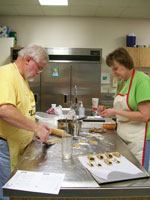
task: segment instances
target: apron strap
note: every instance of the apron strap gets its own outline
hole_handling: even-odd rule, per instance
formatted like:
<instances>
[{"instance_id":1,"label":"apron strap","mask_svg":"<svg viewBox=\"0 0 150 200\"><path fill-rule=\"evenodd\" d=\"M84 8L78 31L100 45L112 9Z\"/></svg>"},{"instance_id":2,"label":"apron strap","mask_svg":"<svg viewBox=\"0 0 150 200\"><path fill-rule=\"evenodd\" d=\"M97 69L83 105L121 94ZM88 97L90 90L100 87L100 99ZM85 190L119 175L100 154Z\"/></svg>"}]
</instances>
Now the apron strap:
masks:
<instances>
[{"instance_id":1,"label":"apron strap","mask_svg":"<svg viewBox=\"0 0 150 200\"><path fill-rule=\"evenodd\" d=\"M134 110L130 107L129 103L129 99L128 101L129 97L129 94L131 89L132 83L134 77L135 71L135 69L133 69L132 76L130 82L128 91L127 96L127 102L128 108L132 111Z\"/></svg>"}]
</instances>

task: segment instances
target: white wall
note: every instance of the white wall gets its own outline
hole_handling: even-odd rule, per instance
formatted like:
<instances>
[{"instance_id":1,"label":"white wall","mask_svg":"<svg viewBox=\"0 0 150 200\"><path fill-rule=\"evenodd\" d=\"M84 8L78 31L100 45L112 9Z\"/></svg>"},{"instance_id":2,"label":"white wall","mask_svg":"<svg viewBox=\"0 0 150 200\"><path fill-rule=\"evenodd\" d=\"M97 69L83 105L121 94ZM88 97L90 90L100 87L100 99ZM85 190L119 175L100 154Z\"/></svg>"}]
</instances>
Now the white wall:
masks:
<instances>
[{"instance_id":1,"label":"white wall","mask_svg":"<svg viewBox=\"0 0 150 200\"><path fill-rule=\"evenodd\" d=\"M4 17L0 16L0 25L7 25L13 30L17 32L18 45L23 46L33 42L38 43L46 47L70 47L74 48L78 47L87 48L102 48L103 50L102 56L103 56L102 68L102 72L110 72L110 69L106 66L105 62L105 58L107 54L116 48L120 47L125 46L126 42L125 38L127 34L133 32L136 34L137 44L141 44L150 45L150 20L132 19L103 18L81 17L14 17L12 16ZM108 85L104 86L104 90L108 88Z\"/></svg>"}]
</instances>

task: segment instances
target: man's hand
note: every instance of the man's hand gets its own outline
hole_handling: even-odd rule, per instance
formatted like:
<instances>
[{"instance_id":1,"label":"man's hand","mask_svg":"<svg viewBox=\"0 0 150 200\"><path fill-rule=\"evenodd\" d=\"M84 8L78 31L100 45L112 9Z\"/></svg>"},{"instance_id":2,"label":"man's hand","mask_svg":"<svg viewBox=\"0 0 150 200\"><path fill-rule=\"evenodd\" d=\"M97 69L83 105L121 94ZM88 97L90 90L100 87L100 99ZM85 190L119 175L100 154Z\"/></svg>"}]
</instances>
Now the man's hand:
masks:
<instances>
[{"instance_id":1,"label":"man's hand","mask_svg":"<svg viewBox=\"0 0 150 200\"><path fill-rule=\"evenodd\" d=\"M51 129L45 124L42 124L38 125L36 132L35 130L36 139L37 141L42 142L47 142L49 134L51 134Z\"/></svg>"}]
</instances>

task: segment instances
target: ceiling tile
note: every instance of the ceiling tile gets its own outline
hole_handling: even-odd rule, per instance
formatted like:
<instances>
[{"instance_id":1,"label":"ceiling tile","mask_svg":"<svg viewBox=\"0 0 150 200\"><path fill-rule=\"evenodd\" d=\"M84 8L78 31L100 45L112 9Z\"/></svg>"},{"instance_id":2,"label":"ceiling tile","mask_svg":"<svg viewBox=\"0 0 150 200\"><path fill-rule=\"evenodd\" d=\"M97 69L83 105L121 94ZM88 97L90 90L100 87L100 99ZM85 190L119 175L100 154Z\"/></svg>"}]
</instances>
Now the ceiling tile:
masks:
<instances>
[{"instance_id":1,"label":"ceiling tile","mask_svg":"<svg viewBox=\"0 0 150 200\"><path fill-rule=\"evenodd\" d=\"M85 6L87 7L81 6L70 6L70 10L69 8L70 14L72 16L95 16L95 12L97 8L98 7L93 6L91 7Z\"/></svg>"},{"instance_id":2,"label":"ceiling tile","mask_svg":"<svg viewBox=\"0 0 150 200\"><path fill-rule=\"evenodd\" d=\"M129 17L133 18L131 17L138 18L145 18L146 14L150 12L147 11L149 11L148 7L147 9L141 8L134 8L130 7L132 8L126 8L120 15L120 17L126 17L131 18Z\"/></svg>"},{"instance_id":3,"label":"ceiling tile","mask_svg":"<svg viewBox=\"0 0 150 200\"><path fill-rule=\"evenodd\" d=\"M102 0L68 0L69 4L70 7L70 5L73 6L71 5L80 6L99 6L100 5L100 1Z\"/></svg>"},{"instance_id":4,"label":"ceiling tile","mask_svg":"<svg viewBox=\"0 0 150 200\"><path fill-rule=\"evenodd\" d=\"M28 5L26 4L31 5L40 5L39 2L39 0L0 0L0 5Z\"/></svg>"},{"instance_id":5,"label":"ceiling tile","mask_svg":"<svg viewBox=\"0 0 150 200\"><path fill-rule=\"evenodd\" d=\"M123 8L118 8L120 9L113 7L108 6L110 7L104 7L104 6L100 8L97 8L96 12L96 16L103 17L119 17L121 12L123 12L121 11L125 9Z\"/></svg>"},{"instance_id":6,"label":"ceiling tile","mask_svg":"<svg viewBox=\"0 0 150 200\"><path fill-rule=\"evenodd\" d=\"M127 7L129 2L132 0L110 0L112 1L108 0L100 0L100 6L104 7L108 6L109 7Z\"/></svg>"},{"instance_id":7,"label":"ceiling tile","mask_svg":"<svg viewBox=\"0 0 150 200\"><path fill-rule=\"evenodd\" d=\"M0 15L5 15L3 16L8 15L17 15L18 14L16 10L15 6L6 5L8 6L4 5L1 5L0 8Z\"/></svg>"},{"instance_id":8,"label":"ceiling tile","mask_svg":"<svg viewBox=\"0 0 150 200\"><path fill-rule=\"evenodd\" d=\"M41 9L44 15L48 15L52 16L50 15L57 16L55 15L60 16L63 15L61 16L65 16L69 15L69 8L66 6L60 6L62 7L54 6L41 6Z\"/></svg>"},{"instance_id":9,"label":"ceiling tile","mask_svg":"<svg viewBox=\"0 0 150 200\"><path fill-rule=\"evenodd\" d=\"M148 8L149 7L150 9L150 0L133 0L128 3L128 7L140 8L144 7L142 8Z\"/></svg>"},{"instance_id":10,"label":"ceiling tile","mask_svg":"<svg viewBox=\"0 0 150 200\"><path fill-rule=\"evenodd\" d=\"M18 5L17 7L16 5L16 8L18 15L30 15L30 16L34 15L32 16L37 15L43 15L40 4L39 6L34 6L34 10L33 7L28 5L24 6L22 6Z\"/></svg>"}]
</instances>

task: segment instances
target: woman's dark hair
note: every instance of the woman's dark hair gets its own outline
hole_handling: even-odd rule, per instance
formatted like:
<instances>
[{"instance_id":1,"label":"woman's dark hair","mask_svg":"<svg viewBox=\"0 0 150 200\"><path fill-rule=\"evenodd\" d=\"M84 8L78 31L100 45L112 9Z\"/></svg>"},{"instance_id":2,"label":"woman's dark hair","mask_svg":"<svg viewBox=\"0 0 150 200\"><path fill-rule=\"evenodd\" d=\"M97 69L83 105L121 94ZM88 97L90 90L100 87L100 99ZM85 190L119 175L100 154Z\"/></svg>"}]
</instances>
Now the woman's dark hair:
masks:
<instances>
[{"instance_id":1,"label":"woman's dark hair","mask_svg":"<svg viewBox=\"0 0 150 200\"><path fill-rule=\"evenodd\" d=\"M120 64L121 64L125 67L129 69L130 69L134 68L134 64L132 59L130 55L129 54L126 49L122 48L119 48L115 50L106 57L106 62L109 67L113 65L114 63L114 61L116 61Z\"/></svg>"}]
</instances>

